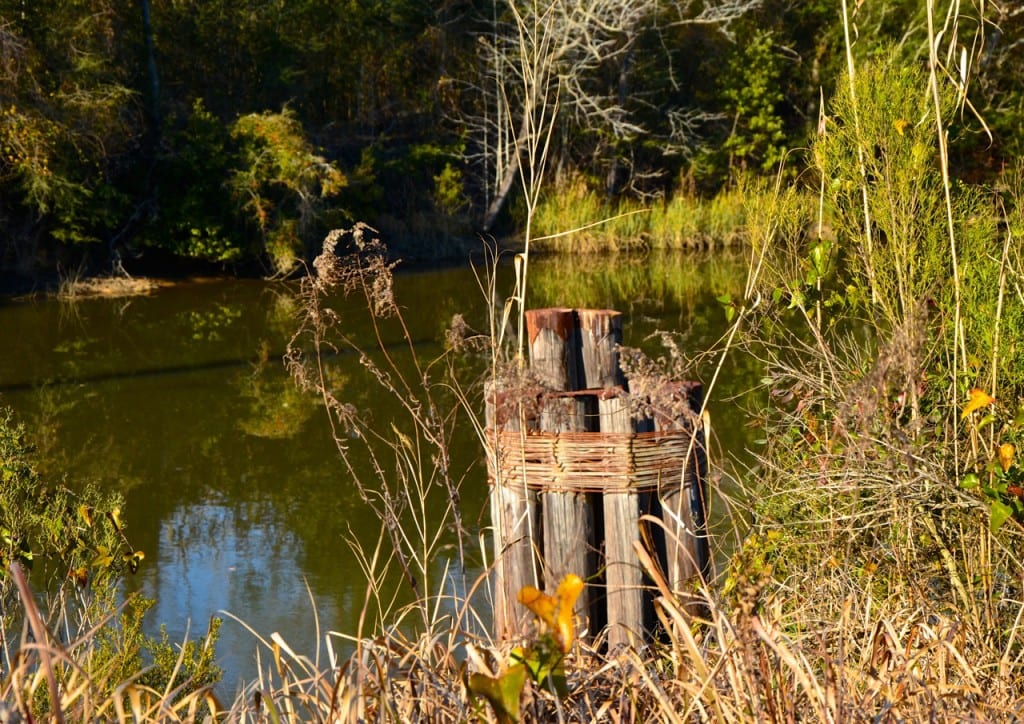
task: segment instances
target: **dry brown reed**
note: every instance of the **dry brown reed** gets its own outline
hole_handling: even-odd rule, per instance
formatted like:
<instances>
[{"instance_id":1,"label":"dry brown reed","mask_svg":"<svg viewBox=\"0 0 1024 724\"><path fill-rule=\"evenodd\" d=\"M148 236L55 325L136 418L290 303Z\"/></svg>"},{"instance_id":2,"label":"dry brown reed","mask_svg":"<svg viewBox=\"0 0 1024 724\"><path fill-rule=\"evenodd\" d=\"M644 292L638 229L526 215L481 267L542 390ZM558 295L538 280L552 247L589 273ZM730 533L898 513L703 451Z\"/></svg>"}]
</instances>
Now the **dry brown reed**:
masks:
<instances>
[{"instance_id":1,"label":"dry brown reed","mask_svg":"<svg viewBox=\"0 0 1024 724\"><path fill-rule=\"evenodd\" d=\"M42 611L19 563L13 561L8 570L17 587L25 625L17 641L4 641L5 667L0 685L0 721L12 724L29 723L37 721L68 722L102 721L137 722L193 722L222 709L210 686L193 687L188 679L177 675L183 670L186 650L184 646L168 681L180 683L159 689L141 683L146 669L139 670L127 678L100 653L100 631L110 624L117 610L97 622L83 623L67 619L73 607L67 604L48 614Z\"/></svg>"}]
</instances>

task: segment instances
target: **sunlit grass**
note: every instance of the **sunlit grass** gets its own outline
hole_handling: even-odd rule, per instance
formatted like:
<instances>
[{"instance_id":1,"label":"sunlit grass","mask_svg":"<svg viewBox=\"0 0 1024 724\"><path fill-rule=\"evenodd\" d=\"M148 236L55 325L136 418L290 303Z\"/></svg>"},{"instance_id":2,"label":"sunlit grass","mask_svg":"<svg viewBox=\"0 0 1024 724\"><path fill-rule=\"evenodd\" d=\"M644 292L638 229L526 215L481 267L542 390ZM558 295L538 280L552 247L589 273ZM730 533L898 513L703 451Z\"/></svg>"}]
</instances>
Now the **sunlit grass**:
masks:
<instances>
[{"instance_id":1,"label":"sunlit grass","mask_svg":"<svg viewBox=\"0 0 1024 724\"><path fill-rule=\"evenodd\" d=\"M577 179L563 184L549 192L537 207L533 221L535 250L571 252L622 251L642 249L698 249L734 246L745 239L747 193L737 188L725 189L715 196L707 199L683 193L675 194L669 199L656 199L646 203L625 199L611 202L600 193L589 189L583 181Z\"/></svg>"}]
</instances>

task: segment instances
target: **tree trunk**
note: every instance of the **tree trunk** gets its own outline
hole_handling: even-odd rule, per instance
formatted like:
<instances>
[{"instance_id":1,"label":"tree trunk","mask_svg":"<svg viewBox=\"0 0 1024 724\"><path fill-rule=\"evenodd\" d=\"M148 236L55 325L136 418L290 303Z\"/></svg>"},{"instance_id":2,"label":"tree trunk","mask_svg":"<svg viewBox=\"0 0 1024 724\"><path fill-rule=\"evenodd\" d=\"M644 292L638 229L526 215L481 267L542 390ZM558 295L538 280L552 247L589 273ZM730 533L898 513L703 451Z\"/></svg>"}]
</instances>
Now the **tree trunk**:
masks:
<instances>
[{"instance_id":1,"label":"tree trunk","mask_svg":"<svg viewBox=\"0 0 1024 724\"><path fill-rule=\"evenodd\" d=\"M160 85L155 52L155 46L151 20L151 10L149 0L139 0L141 13L147 66L148 83L147 94L147 113L149 117L150 131L154 136L159 133L161 118L159 102L160 94Z\"/></svg>"},{"instance_id":2,"label":"tree trunk","mask_svg":"<svg viewBox=\"0 0 1024 724\"><path fill-rule=\"evenodd\" d=\"M612 150L612 158L606 182L606 196L610 199L614 199L621 191L629 171L622 162L620 150L617 143ZM620 65L617 83L617 100L619 108L624 110L629 90L629 76L632 64L633 52L633 38L631 37L627 40L629 48L624 56Z\"/></svg>"},{"instance_id":3,"label":"tree trunk","mask_svg":"<svg viewBox=\"0 0 1024 724\"><path fill-rule=\"evenodd\" d=\"M526 142L529 130L528 115L524 112L518 133L514 138L515 150L501 181L483 219L482 228L483 232L490 232L493 227L511 192L514 183L520 172L520 165L521 149Z\"/></svg>"}]
</instances>

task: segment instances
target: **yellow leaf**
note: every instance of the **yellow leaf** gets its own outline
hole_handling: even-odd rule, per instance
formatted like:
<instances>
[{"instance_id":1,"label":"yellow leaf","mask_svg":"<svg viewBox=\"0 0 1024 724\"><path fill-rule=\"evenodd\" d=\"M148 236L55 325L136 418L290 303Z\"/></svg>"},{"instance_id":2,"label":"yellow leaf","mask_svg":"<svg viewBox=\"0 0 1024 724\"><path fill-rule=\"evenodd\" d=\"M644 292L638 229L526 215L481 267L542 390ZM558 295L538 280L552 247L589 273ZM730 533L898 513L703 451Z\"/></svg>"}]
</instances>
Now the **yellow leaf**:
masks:
<instances>
[{"instance_id":1,"label":"yellow leaf","mask_svg":"<svg viewBox=\"0 0 1024 724\"><path fill-rule=\"evenodd\" d=\"M574 639L574 605L584 587L582 579L574 574L567 574L557 588L555 596L548 595L531 586L522 587L518 595L518 600L543 622L551 632L561 650L566 653L570 649Z\"/></svg>"},{"instance_id":2,"label":"yellow leaf","mask_svg":"<svg viewBox=\"0 0 1024 724\"><path fill-rule=\"evenodd\" d=\"M961 419L964 419L972 413L989 405L995 402L995 398L990 395L980 388L973 388L969 394L969 399L962 412Z\"/></svg>"},{"instance_id":3,"label":"yellow leaf","mask_svg":"<svg viewBox=\"0 0 1024 724\"><path fill-rule=\"evenodd\" d=\"M518 598L519 602L524 605L536 616L550 628L554 629L556 625L556 614L557 602L555 598L532 586L525 586L519 591Z\"/></svg>"},{"instance_id":4,"label":"yellow leaf","mask_svg":"<svg viewBox=\"0 0 1024 724\"><path fill-rule=\"evenodd\" d=\"M93 523L92 509L88 506L84 504L79 506L78 512L80 516L87 526L91 527Z\"/></svg>"},{"instance_id":5,"label":"yellow leaf","mask_svg":"<svg viewBox=\"0 0 1024 724\"><path fill-rule=\"evenodd\" d=\"M910 122L905 119L900 118L894 121L893 125L895 129L900 136L903 136L906 129L911 125Z\"/></svg>"},{"instance_id":6,"label":"yellow leaf","mask_svg":"<svg viewBox=\"0 0 1024 724\"><path fill-rule=\"evenodd\" d=\"M409 450L413 450L413 446L412 442L408 436L401 432L392 421L391 426L393 431L400 441L403 446Z\"/></svg>"},{"instance_id":7,"label":"yellow leaf","mask_svg":"<svg viewBox=\"0 0 1024 724\"><path fill-rule=\"evenodd\" d=\"M998 459L1001 467L1004 472L1007 472L1013 463L1015 454L1015 446L1011 443L1003 443L998 448Z\"/></svg>"},{"instance_id":8,"label":"yellow leaf","mask_svg":"<svg viewBox=\"0 0 1024 724\"><path fill-rule=\"evenodd\" d=\"M584 584L581 578L574 574L567 574L559 585L556 593L559 603L559 609L555 637L563 652L568 652L572 645L574 638L574 621L573 617L575 603L583 589Z\"/></svg>"}]
</instances>

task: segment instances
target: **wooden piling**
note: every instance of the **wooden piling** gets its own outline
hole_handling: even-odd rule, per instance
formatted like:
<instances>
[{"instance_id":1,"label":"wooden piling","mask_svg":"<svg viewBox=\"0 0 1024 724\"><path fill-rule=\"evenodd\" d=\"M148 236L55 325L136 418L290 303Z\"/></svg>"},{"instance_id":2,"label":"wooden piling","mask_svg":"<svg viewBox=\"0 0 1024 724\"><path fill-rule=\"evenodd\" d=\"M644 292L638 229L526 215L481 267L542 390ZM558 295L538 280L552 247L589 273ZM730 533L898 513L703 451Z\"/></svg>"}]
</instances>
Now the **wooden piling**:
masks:
<instances>
[{"instance_id":1,"label":"wooden piling","mask_svg":"<svg viewBox=\"0 0 1024 724\"><path fill-rule=\"evenodd\" d=\"M553 391L569 391L581 389L582 385L580 350L578 342L579 331L574 310L562 308L528 310L525 314L529 343L530 370Z\"/></svg>"},{"instance_id":2,"label":"wooden piling","mask_svg":"<svg viewBox=\"0 0 1024 724\"><path fill-rule=\"evenodd\" d=\"M636 645L643 641L645 624L643 609L643 575L633 547L634 542L640 540L640 505L638 491L627 488L610 489L603 495L605 572L607 592L608 649L613 650L624 645ZM636 429L624 394L615 392L599 401L601 432L631 433Z\"/></svg>"},{"instance_id":3,"label":"wooden piling","mask_svg":"<svg viewBox=\"0 0 1024 724\"><path fill-rule=\"evenodd\" d=\"M640 505L638 492L627 487L612 487L601 496L604 540L604 574L606 589L606 615L608 630L609 649L642 642L644 630L642 572L632 543L640 539ZM623 339L622 316L618 311L599 309L578 309L577 313L580 335L584 381L588 389L602 390L598 397L599 423L596 429L603 433L634 433L636 429L625 392L625 379L619 364L619 349Z\"/></svg>"},{"instance_id":4,"label":"wooden piling","mask_svg":"<svg viewBox=\"0 0 1024 724\"><path fill-rule=\"evenodd\" d=\"M594 508L586 492L568 488L546 490L540 494L543 528L543 580L552 587L570 572L587 581L597 571L597 554L593 544L595 531ZM544 383L556 391L572 392L581 389L583 380L577 319L573 309L541 309L526 312L531 369ZM585 395L560 395L556 392L545 397L541 405L541 430L550 433L573 433L590 431L597 412L595 399ZM590 619L590 587L586 586L576 601L576 614L583 627L587 627Z\"/></svg>"},{"instance_id":5,"label":"wooden piling","mask_svg":"<svg viewBox=\"0 0 1024 724\"><path fill-rule=\"evenodd\" d=\"M678 381L669 392L654 420L656 431L684 431L690 434L690 443L681 473L674 478L664 480L659 492L665 526L666 552L669 582L674 592L685 598L688 594L685 590L686 584L698 577L706 581L710 571L710 559L706 527L707 496L706 479L706 451L703 430L698 414L702 405L703 390L699 383Z\"/></svg>"},{"instance_id":6,"label":"wooden piling","mask_svg":"<svg viewBox=\"0 0 1024 724\"><path fill-rule=\"evenodd\" d=\"M540 586L534 546L537 532L537 493L528 486L525 475L504 477L500 467L489 462L493 484L490 493L490 509L494 540L496 584L494 594L494 627L498 638L509 638L525 631L529 621L529 613L517 604L517 594L525 585ZM502 444L497 437L503 432L522 433L531 425L523 413L523 400L516 399L492 381L485 388L485 416L491 454L498 453Z\"/></svg>"},{"instance_id":7,"label":"wooden piling","mask_svg":"<svg viewBox=\"0 0 1024 724\"><path fill-rule=\"evenodd\" d=\"M554 308L526 312L531 372L513 391L493 381L486 389L488 466L492 486L491 507L496 549L495 624L497 635L504 638L522 633L529 616L516 603L519 590L526 584L553 590L567 573L577 574L587 583L575 606L579 625L593 633L606 623L609 649L642 643L654 630L652 598L634 547L639 540L654 547L652 558L662 562L673 589L685 599L687 582L698 576L707 577L709 560L705 523L707 497L705 443L699 420L701 389L699 383L669 383L667 396L661 386L647 402L655 411L654 419L636 420L619 362L623 317L616 311ZM642 534L641 517L646 514L660 517L664 524Z\"/></svg>"},{"instance_id":8,"label":"wooden piling","mask_svg":"<svg viewBox=\"0 0 1024 724\"><path fill-rule=\"evenodd\" d=\"M584 386L588 389L604 389L616 387L625 388L625 380L619 364L619 351L623 338L622 314L616 311L601 309L578 309L577 315L580 343Z\"/></svg>"}]
</instances>

